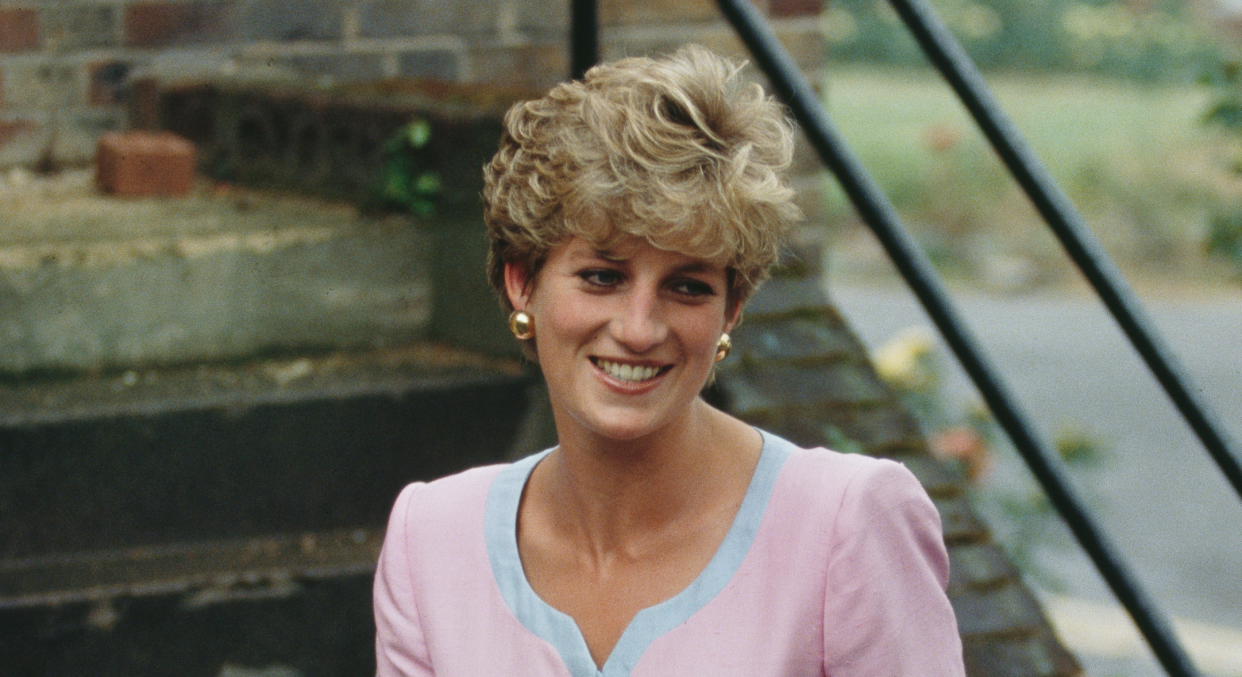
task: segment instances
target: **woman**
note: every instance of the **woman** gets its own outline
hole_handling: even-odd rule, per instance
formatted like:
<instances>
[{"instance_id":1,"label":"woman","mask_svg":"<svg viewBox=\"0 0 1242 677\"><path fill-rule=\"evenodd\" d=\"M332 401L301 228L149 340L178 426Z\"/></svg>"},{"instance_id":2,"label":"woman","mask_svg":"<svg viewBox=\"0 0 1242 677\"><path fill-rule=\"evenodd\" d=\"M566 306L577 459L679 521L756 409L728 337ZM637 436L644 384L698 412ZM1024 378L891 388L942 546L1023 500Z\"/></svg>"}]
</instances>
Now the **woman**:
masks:
<instances>
[{"instance_id":1,"label":"woman","mask_svg":"<svg viewBox=\"0 0 1242 677\"><path fill-rule=\"evenodd\" d=\"M627 59L593 68L582 81L559 85L541 99L517 105L506 116L501 148L484 172L491 278L511 316L511 329L546 376L559 446L508 466L480 468L402 491L394 509L375 582L379 675L635 675L961 675L961 646L945 591L948 567L937 513L913 476L897 463L796 447L711 407L698 395L730 347L727 333L738 321L743 305L777 257L781 233L799 215L780 176L791 159L791 130L780 107L740 78L737 66L693 46L664 59Z\"/></svg>"}]
</instances>

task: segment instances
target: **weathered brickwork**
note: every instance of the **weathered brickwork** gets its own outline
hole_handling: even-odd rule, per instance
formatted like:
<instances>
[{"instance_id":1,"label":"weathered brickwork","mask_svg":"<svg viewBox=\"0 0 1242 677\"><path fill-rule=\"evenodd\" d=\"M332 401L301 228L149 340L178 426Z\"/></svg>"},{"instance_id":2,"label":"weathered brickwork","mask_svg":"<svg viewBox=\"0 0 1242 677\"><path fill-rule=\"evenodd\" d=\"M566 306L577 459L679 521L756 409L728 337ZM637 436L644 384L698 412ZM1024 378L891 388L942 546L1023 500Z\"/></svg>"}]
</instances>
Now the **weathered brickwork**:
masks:
<instances>
[{"instance_id":1,"label":"weathered brickwork","mask_svg":"<svg viewBox=\"0 0 1242 677\"><path fill-rule=\"evenodd\" d=\"M568 74L569 1L531 2L520 0L189 0L20 0L0 6L0 73L6 73L0 113L28 119L59 111L52 123L56 137L75 138L91 133L86 129L69 129L75 119L109 114L119 126L139 98L133 84L145 76L179 84L240 75L252 78L305 79L320 83L352 83L395 78L427 79L545 89ZM714 0L600 0L601 54L605 58L667 50L695 41L736 57L745 51L720 16ZM805 20L821 11L822 0L756 0L757 7L775 17L777 31L801 65L813 70L823 66L824 52L818 22ZM15 146L0 139L0 165L35 164L47 155L38 144ZM51 154L62 163L83 164L90 162L94 140L87 138L84 143L55 143ZM804 192L810 213L817 214L815 178ZM805 170L818 177L817 164Z\"/></svg>"}]
</instances>

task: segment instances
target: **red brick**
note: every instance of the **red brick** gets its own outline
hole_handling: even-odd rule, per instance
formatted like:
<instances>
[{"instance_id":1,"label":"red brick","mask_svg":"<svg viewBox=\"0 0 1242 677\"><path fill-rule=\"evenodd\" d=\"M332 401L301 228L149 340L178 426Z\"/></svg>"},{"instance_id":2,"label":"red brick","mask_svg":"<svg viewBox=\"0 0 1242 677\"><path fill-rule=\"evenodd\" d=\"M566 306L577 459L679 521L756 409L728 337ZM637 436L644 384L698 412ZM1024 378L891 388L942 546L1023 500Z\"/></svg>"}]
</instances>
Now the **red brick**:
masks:
<instances>
[{"instance_id":1,"label":"red brick","mask_svg":"<svg viewBox=\"0 0 1242 677\"><path fill-rule=\"evenodd\" d=\"M96 157L96 180L101 190L111 194L131 196L154 195L185 195L191 189L195 174L196 153L193 144L183 138L168 132L113 132L100 135Z\"/></svg>"},{"instance_id":2,"label":"red brick","mask_svg":"<svg viewBox=\"0 0 1242 677\"><path fill-rule=\"evenodd\" d=\"M160 3L132 5L126 8L124 20L125 43L131 46L152 47L228 40L229 34L229 4L222 2L208 3Z\"/></svg>"},{"instance_id":3,"label":"red brick","mask_svg":"<svg viewBox=\"0 0 1242 677\"><path fill-rule=\"evenodd\" d=\"M35 50L39 48L38 12L33 9L0 9L0 53L12 53Z\"/></svg>"},{"instance_id":4,"label":"red brick","mask_svg":"<svg viewBox=\"0 0 1242 677\"><path fill-rule=\"evenodd\" d=\"M24 134L37 133L41 127L39 123L26 119L8 120L0 119L0 148L2 148L15 138Z\"/></svg>"},{"instance_id":5,"label":"red brick","mask_svg":"<svg viewBox=\"0 0 1242 677\"><path fill-rule=\"evenodd\" d=\"M774 18L808 16L817 16L823 11L824 0L770 0L770 16Z\"/></svg>"}]
</instances>

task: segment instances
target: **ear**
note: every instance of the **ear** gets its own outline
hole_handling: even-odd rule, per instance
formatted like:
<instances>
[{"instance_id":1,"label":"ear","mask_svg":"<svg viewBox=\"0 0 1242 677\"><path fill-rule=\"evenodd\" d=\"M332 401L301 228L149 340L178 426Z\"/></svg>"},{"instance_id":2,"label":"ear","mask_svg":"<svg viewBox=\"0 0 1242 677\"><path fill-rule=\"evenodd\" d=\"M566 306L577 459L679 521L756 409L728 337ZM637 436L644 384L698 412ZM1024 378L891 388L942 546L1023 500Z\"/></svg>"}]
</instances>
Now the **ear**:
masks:
<instances>
[{"instance_id":1,"label":"ear","mask_svg":"<svg viewBox=\"0 0 1242 677\"><path fill-rule=\"evenodd\" d=\"M729 304L729 306L726 310L726 314L724 330L725 334L731 332L741 320L743 301L738 300Z\"/></svg>"},{"instance_id":2,"label":"ear","mask_svg":"<svg viewBox=\"0 0 1242 677\"><path fill-rule=\"evenodd\" d=\"M505 290L511 305L517 310L525 310L529 302L531 287L530 281L526 265L514 262L505 263L504 270Z\"/></svg>"}]
</instances>

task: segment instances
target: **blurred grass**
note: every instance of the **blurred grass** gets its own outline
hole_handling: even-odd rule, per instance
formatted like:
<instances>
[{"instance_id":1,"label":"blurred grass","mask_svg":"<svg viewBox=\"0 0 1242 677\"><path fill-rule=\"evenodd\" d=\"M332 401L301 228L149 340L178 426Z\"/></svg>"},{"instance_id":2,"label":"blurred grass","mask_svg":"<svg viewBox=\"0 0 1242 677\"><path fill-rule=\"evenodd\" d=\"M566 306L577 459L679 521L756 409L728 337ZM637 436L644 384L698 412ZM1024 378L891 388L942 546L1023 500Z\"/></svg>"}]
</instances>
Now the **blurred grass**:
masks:
<instances>
[{"instance_id":1,"label":"blurred grass","mask_svg":"<svg viewBox=\"0 0 1242 677\"><path fill-rule=\"evenodd\" d=\"M1239 191L1226 170L1220 135L1201 124L1212 93L1209 87L1190 84L1154 85L1076 75L990 75L986 77L1004 110L1110 252L1123 267L1152 269L1171 274L1205 274L1199 267L1210 212ZM948 87L934 71L853 66L833 69L825 76L823 89L829 113L854 151L879 182L933 258L951 273L980 274L989 257L1018 257L1030 261L1042 277L1056 277L1066 270L1060 250ZM834 221L849 229L852 211L834 181L829 181L827 204Z\"/></svg>"}]
</instances>

